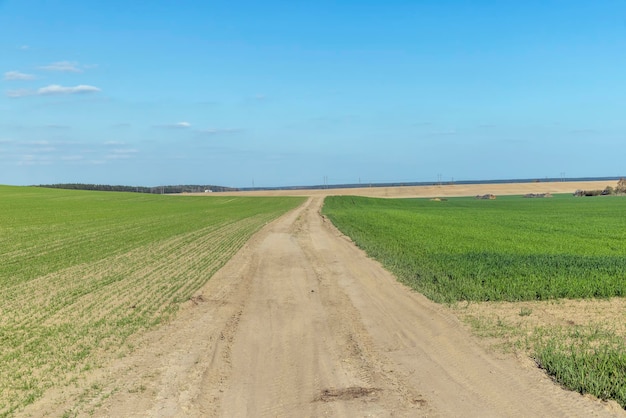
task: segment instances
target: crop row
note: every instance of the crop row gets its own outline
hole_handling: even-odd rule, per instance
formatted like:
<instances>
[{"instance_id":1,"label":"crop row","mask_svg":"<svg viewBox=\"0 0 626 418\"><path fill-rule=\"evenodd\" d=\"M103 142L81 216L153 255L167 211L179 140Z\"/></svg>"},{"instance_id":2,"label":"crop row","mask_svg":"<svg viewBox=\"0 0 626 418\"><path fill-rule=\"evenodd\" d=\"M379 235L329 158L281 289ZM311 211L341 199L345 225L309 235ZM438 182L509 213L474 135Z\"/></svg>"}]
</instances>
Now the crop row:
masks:
<instances>
[{"instance_id":1,"label":"crop row","mask_svg":"<svg viewBox=\"0 0 626 418\"><path fill-rule=\"evenodd\" d=\"M553 199L531 200L512 197L489 201L461 198L440 202L413 199L393 200L346 197L328 197L323 210L335 224L371 256L379 260L404 282L436 301L539 300L559 298L609 297L626 295L626 225L626 199L615 197L583 200L561 195Z\"/></svg>"},{"instance_id":2,"label":"crop row","mask_svg":"<svg viewBox=\"0 0 626 418\"><path fill-rule=\"evenodd\" d=\"M512 197L493 200L478 200L462 198L439 202L426 200L390 200L344 197L327 197L323 211L338 227L371 256L379 260L403 282L436 301L444 302L467 301L510 301L625 296L626 287L626 198L610 197L594 199L577 199L567 196L557 196L553 199L529 200ZM524 338L535 361L564 386L581 393L590 393L601 399L614 399L626 409L626 351L623 344L624 336L616 333L609 322L598 325L538 328ZM522 308L520 316L530 315L532 310ZM503 323L499 332L510 333Z\"/></svg>"},{"instance_id":3,"label":"crop row","mask_svg":"<svg viewBox=\"0 0 626 418\"><path fill-rule=\"evenodd\" d=\"M105 359L122 352L128 336L164 322L231 257L259 228L300 203L300 199L279 198L263 199L208 197L148 196L119 193L83 192L0 187L0 205L6 209L0 215L0 255L3 261L0 267L0 362L3 366L0 378L0 416L11 415L43 394L46 389L65 385ZM49 216L48 226L42 212Z\"/></svg>"}]
</instances>

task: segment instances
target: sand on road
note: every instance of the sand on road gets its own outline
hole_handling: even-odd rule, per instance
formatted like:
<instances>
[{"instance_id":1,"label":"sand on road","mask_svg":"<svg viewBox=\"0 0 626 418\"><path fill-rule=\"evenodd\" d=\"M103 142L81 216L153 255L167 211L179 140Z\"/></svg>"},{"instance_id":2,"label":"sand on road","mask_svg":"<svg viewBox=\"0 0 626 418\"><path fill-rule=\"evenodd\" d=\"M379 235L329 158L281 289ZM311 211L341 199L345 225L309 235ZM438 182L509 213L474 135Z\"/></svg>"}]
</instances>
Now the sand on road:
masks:
<instances>
[{"instance_id":1,"label":"sand on road","mask_svg":"<svg viewBox=\"0 0 626 418\"><path fill-rule=\"evenodd\" d=\"M110 417L339 417L373 416L382 417L549 417L626 416L616 406L561 389L529 361L487 352L445 306L437 305L397 282L394 277L352 244L319 213L324 198L311 196L305 204L270 224L252 238L182 309L172 322L141 337L133 353L115 361L91 377L99 395L78 401L69 391L49 394L26 410L25 416L58 416L69 410L81 416Z\"/></svg>"}]
</instances>

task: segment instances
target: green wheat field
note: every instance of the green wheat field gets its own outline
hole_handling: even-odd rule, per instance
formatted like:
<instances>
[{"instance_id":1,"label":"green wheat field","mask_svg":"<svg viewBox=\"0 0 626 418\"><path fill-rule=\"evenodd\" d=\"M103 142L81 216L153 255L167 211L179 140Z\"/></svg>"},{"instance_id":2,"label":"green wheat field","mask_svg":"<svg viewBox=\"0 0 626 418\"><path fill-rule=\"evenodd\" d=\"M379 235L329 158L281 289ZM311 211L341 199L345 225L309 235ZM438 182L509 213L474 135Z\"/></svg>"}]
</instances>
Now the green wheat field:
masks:
<instances>
[{"instance_id":1,"label":"green wheat field","mask_svg":"<svg viewBox=\"0 0 626 418\"><path fill-rule=\"evenodd\" d=\"M530 301L587 298L610 298L626 296L626 196L579 198L568 195L557 195L553 198L525 199L520 196L499 197L495 200L479 200L472 198L453 198L441 201L422 199L380 199L357 197L327 197L322 212L371 257L378 260L404 283L437 302L452 304L492 301ZM513 340L530 353L537 363L565 387L603 399L613 399L626 408L626 362L625 335L613 324L605 323L563 327L538 327L529 334L523 334L520 328L497 320L492 324L475 317L472 326L481 333ZM520 310L520 318L531 315L533 310L525 307Z\"/></svg>"},{"instance_id":2,"label":"green wheat field","mask_svg":"<svg viewBox=\"0 0 626 418\"><path fill-rule=\"evenodd\" d=\"M130 193L72 191L29 187L0 186L0 397L0 416L9 416L36 399L48 388L68 384L83 372L97 366L102 353L113 355L122 351L127 337L165 321L206 282L261 227L301 203L303 199L283 197L273 198L164 196Z\"/></svg>"}]
</instances>

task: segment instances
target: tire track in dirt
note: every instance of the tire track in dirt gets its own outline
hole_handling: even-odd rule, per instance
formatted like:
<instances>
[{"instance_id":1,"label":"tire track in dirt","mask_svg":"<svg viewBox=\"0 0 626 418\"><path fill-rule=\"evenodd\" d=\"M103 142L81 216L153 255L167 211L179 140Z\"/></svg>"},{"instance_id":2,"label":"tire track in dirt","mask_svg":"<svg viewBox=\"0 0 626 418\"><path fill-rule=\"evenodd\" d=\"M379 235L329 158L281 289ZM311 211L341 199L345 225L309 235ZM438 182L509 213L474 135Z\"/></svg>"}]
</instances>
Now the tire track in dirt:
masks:
<instances>
[{"instance_id":1,"label":"tire track in dirt","mask_svg":"<svg viewBox=\"0 0 626 418\"><path fill-rule=\"evenodd\" d=\"M71 408L78 416L123 417L356 416L479 416L483 417L568 416L626 416L623 410L561 389L539 370L509 356L493 356L480 347L447 308L435 304L397 282L388 272L358 249L319 214L323 198L311 198L306 204L277 220L255 235L203 288L169 324L142 337L134 352L84 381L85 388L96 382L103 388L98 396L79 405L73 396L48 397L48 416L57 416Z\"/></svg>"},{"instance_id":2,"label":"tire track in dirt","mask_svg":"<svg viewBox=\"0 0 626 418\"><path fill-rule=\"evenodd\" d=\"M258 250L262 261L252 281L252 291L241 321L233 351L233 367L229 388L224 392L221 416L355 416L368 414L387 415L388 411L378 403L382 392L369 367L362 365L368 362L358 343L351 339L351 334L345 325L354 322L338 313L346 299L339 296L330 298L331 291L319 280L325 274L319 270L320 266L311 262L307 249L295 231L311 211L312 203L308 203L296 221L274 229L273 233L265 239Z\"/></svg>"}]
</instances>

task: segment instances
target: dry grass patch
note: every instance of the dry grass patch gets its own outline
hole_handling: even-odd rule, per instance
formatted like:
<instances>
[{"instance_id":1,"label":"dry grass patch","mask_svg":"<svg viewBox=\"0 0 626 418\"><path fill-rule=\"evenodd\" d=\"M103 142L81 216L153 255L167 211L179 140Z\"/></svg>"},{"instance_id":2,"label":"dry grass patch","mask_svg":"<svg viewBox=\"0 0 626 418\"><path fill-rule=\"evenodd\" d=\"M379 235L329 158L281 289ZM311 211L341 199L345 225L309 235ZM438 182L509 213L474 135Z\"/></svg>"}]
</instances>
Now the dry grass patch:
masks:
<instances>
[{"instance_id":1,"label":"dry grass patch","mask_svg":"<svg viewBox=\"0 0 626 418\"><path fill-rule=\"evenodd\" d=\"M484 338L488 346L497 351L512 352L530 357L559 383L582 394L591 394L602 399L613 399L626 409L626 348L626 299L622 298L607 299L538 301L532 302L489 302L465 304L457 304L453 308L458 316L469 325L474 333Z\"/></svg>"}]
</instances>

